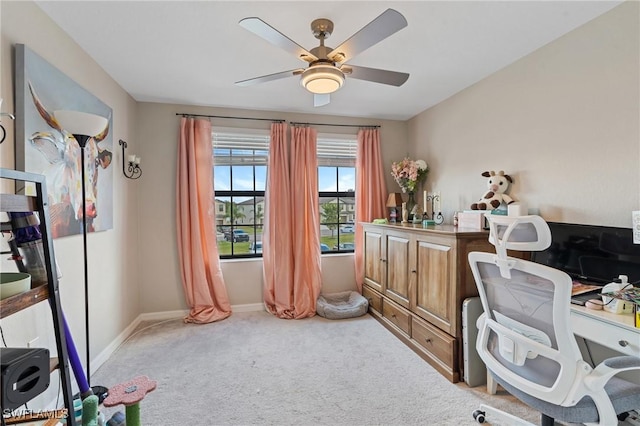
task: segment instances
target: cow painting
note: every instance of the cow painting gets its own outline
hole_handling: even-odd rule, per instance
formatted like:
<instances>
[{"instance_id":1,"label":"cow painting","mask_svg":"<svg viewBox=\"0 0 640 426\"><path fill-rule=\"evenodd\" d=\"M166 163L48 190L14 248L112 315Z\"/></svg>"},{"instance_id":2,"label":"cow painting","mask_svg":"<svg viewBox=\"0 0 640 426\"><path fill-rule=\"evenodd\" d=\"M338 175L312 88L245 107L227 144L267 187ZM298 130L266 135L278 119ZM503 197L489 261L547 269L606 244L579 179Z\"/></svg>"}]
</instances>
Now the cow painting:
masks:
<instances>
[{"instance_id":1,"label":"cow painting","mask_svg":"<svg viewBox=\"0 0 640 426\"><path fill-rule=\"evenodd\" d=\"M85 163L85 177L86 211L82 211L82 191L81 148L73 135L61 128L53 114L40 100L31 82L28 86L33 104L44 121L49 125L50 129L35 132L28 137L28 143L39 152L46 161L47 167L41 171L46 177L50 210L52 234L54 238L82 232L83 216L86 216L87 232L95 232L94 221L99 214L98 191L98 181L101 169L106 169L111 165L112 153L105 148L101 148L100 144L107 136L109 132L109 123L101 133L89 139L84 149Z\"/></svg>"}]
</instances>

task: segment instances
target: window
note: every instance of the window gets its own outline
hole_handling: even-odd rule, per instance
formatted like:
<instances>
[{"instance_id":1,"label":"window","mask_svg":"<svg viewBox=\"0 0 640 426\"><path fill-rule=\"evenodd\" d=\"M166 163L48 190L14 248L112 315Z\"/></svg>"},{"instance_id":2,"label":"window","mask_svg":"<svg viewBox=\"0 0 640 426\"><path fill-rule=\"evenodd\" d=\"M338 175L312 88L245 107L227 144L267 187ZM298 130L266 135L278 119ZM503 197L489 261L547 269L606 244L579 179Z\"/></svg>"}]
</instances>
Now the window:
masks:
<instances>
[{"instance_id":1,"label":"window","mask_svg":"<svg viewBox=\"0 0 640 426\"><path fill-rule=\"evenodd\" d=\"M262 253L262 240L264 212L264 203L270 135L268 130L228 129L216 128L213 133L215 209L218 246L221 258L261 257ZM319 134L317 139L321 252L352 252L354 248L355 216L355 170L356 140L354 135L335 135Z\"/></svg>"},{"instance_id":2,"label":"window","mask_svg":"<svg viewBox=\"0 0 640 426\"><path fill-rule=\"evenodd\" d=\"M215 203L217 236L220 258L262 256L262 231L264 215L264 200L268 151L270 136L267 130L258 131L217 128L213 133Z\"/></svg>"},{"instance_id":3,"label":"window","mask_svg":"<svg viewBox=\"0 0 640 426\"><path fill-rule=\"evenodd\" d=\"M317 142L318 160L318 171L321 251L342 252L352 252L354 248L355 216L355 167L357 140L351 135L335 135L319 134Z\"/></svg>"}]
</instances>

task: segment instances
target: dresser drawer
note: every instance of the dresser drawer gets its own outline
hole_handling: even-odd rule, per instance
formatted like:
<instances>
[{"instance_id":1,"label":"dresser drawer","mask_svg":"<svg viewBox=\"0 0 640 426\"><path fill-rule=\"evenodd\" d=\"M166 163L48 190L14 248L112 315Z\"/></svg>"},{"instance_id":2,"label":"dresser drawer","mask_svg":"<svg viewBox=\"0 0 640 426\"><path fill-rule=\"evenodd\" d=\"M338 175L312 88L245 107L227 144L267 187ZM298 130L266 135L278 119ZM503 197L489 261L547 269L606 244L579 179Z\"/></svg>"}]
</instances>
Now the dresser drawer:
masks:
<instances>
[{"instance_id":1,"label":"dresser drawer","mask_svg":"<svg viewBox=\"0 0 640 426\"><path fill-rule=\"evenodd\" d=\"M409 313L398 305L386 299L384 299L382 304L383 308L383 317L384 317L407 334L410 334L410 320L411 318Z\"/></svg>"},{"instance_id":2,"label":"dresser drawer","mask_svg":"<svg viewBox=\"0 0 640 426\"><path fill-rule=\"evenodd\" d=\"M370 308L380 313L382 312L382 296L378 293L365 285L362 290L362 294L368 301Z\"/></svg>"},{"instance_id":3,"label":"dresser drawer","mask_svg":"<svg viewBox=\"0 0 640 426\"><path fill-rule=\"evenodd\" d=\"M457 359L457 348L456 339L424 321L413 317L412 319L411 336L414 341L445 364L450 368L455 370Z\"/></svg>"}]
</instances>

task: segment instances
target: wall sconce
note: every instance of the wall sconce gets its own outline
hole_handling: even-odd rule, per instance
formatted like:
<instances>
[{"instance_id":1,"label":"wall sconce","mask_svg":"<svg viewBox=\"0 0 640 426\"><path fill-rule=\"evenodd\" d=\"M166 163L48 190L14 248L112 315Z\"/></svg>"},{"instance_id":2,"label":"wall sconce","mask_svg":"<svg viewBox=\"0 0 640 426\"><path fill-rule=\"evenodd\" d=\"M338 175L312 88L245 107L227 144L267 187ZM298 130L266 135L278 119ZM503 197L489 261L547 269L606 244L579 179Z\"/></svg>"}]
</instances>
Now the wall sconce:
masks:
<instances>
[{"instance_id":1,"label":"wall sconce","mask_svg":"<svg viewBox=\"0 0 640 426\"><path fill-rule=\"evenodd\" d=\"M125 150L127 147L127 142L119 139L119 143L122 147L123 161L122 165L123 173L127 178L132 179L137 179L141 176L142 172L140 167L140 163L141 159L137 156L132 154L127 157L125 155ZM125 159L126 157L128 166L125 171Z\"/></svg>"},{"instance_id":2,"label":"wall sconce","mask_svg":"<svg viewBox=\"0 0 640 426\"><path fill-rule=\"evenodd\" d=\"M402 206L402 195L399 193L390 193L387 202L386 207L391 208L390 217L390 223L397 223L398 213L397 207Z\"/></svg>"},{"instance_id":3,"label":"wall sconce","mask_svg":"<svg viewBox=\"0 0 640 426\"><path fill-rule=\"evenodd\" d=\"M0 112L0 145L5 139L6 135L6 131L4 127L1 123L1 117L4 116L8 116L10 119L15 120L15 116L13 114ZM0 100L0 107L1 107L3 99L1 97Z\"/></svg>"}]
</instances>

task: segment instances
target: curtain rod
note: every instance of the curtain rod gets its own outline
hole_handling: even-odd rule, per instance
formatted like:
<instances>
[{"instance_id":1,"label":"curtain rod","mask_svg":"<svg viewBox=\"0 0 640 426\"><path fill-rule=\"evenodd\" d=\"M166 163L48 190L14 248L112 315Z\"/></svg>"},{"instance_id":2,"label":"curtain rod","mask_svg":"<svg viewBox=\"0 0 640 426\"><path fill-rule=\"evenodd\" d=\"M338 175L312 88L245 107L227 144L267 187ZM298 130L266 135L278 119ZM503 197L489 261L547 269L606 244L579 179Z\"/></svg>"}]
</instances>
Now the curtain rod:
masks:
<instances>
[{"instance_id":1,"label":"curtain rod","mask_svg":"<svg viewBox=\"0 0 640 426\"><path fill-rule=\"evenodd\" d=\"M370 128L379 128L382 126L378 125L357 125L341 124L319 123L312 123L294 122L290 122L291 125L305 125L324 126L345 127L349 127Z\"/></svg>"},{"instance_id":2,"label":"curtain rod","mask_svg":"<svg viewBox=\"0 0 640 426\"><path fill-rule=\"evenodd\" d=\"M276 122L280 123L285 122L285 120L279 119L253 118L249 117L222 116L214 115L189 114L188 113L176 113L177 116L190 117L201 117L212 118L233 119L250 120L263 121Z\"/></svg>"}]
</instances>

